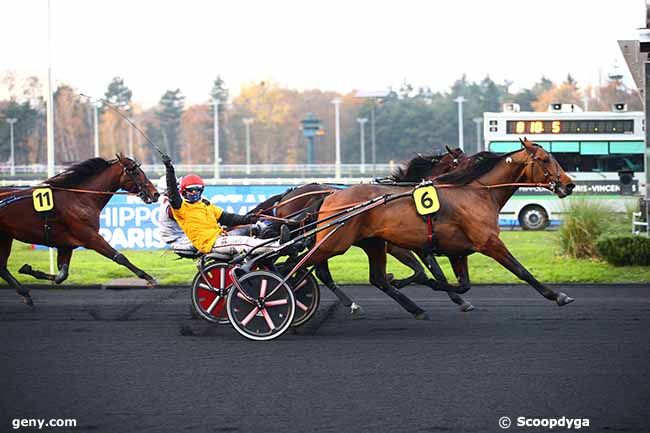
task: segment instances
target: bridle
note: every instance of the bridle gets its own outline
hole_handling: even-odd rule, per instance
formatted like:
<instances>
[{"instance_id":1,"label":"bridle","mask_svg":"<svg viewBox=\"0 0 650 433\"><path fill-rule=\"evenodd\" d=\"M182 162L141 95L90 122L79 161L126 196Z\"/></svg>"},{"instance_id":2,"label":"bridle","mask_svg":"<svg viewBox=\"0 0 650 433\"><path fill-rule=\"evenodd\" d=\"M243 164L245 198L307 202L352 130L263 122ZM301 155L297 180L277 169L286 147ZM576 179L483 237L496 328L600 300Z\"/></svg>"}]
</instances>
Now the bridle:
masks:
<instances>
[{"instance_id":1,"label":"bridle","mask_svg":"<svg viewBox=\"0 0 650 433\"><path fill-rule=\"evenodd\" d=\"M136 187L136 191L129 191L134 194L135 194L142 200L146 203L145 197L151 199L148 195L145 188L145 183L140 180L139 173L143 173L140 167L141 163L132 160L128 158L125 158L134 164L129 166L124 163L121 157L117 159L122 168L122 170Z\"/></svg>"},{"instance_id":2,"label":"bridle","mask_svg":"<svg viewBox=\"0 0 650 433\"><path fill-rule=\"evenodd\" d=\"M557 193L557 188L561 185L560 176L560 172L559 168L557 172L554 177L540 158L536 156L537 149L533 152L526 148L525 149L531 159L525 163L532 166L536 165L541 168L545 178L548 182L548 189L552 191L553 193Z\"/></svg>"}]
</instances>

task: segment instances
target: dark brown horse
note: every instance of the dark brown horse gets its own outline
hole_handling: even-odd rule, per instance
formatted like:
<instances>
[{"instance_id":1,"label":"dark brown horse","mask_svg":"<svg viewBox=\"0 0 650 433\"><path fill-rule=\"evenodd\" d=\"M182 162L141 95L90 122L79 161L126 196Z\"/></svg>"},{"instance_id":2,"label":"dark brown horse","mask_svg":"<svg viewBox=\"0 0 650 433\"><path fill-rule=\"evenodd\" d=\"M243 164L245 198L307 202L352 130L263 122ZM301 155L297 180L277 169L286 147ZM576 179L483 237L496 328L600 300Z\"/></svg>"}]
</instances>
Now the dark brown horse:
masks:
<instances>
[{"instance_id":1,"label":"dark brown horse","mask_svg":"<svg viewBox=\"0 0 650 433\"><path fill-rule=\"evenodd\" d=\"M528 283L546 298L554 301L561 306L574 301L564 293L557 293L537 281L514 257L499 238L498 214L500 210L517 189L517 185L495 187L499 185L514 183L528 183L543 184L562 199L571 193L575 185L554 158L542 148L527 140L523 140L521 150L502 155L484 152L478 160L468 169L460 168L437 178L439 199L441 205L434 227L436 243L435 253L449 257L459 285L451 285L445 282L429 280L429 286L435 290L465 293L471 288L467 264L467 255L479 252L494 259L518 277ZM378 238L426 255L428 246L428 225L416 211L412 197L408 195L377 207L350 220L320 246L306 264L321 264L336 255L343 254L351 245L360 242L376 245ZM374 185L358 185L328 196L321 205L319 217L331 214L331 210L386 194L398 194L406 192L404 188ZM383 290L417 318L428 318L428 314L404 295L391 286L384 286ZM386 256L380 248L365 249L376 253L369 257L371 279L382 279L381 271L385 266ZM317 242L324 238L332 228L317 233Z\"/></svg>"},{"instance_id":2,"label":"dark brown horse","mask_svg":"<svg viewBox=\"0 0 650 433\"><path fill-rule=\"evenodd\" d=\"M22 296L28 305L34 305L29 291L18 282L7 269L7 263L11 250L13 239L28 243L48 246L58 248L57 260L58 274L51 275L33 269L28 265L23 266L19 272L41 279L51 280L58 284L67 278L73 249L80 247L91 249L127 268L151 284L155 284L155 279L131 263L124 255L113 249L99 233L99 217L102 210L111 198L113 192L122 189L138 195L147 203L155 203L160 195L135 161L120 154L111 162L100 158L93 158L73 166L60 174L46 180L38 187L47 187L51 188L54 208L45 212L37 212L32 197L33 188L13 191L2 191L0 198L0 276ZM85 192L71 191L71 189L83 190Z\"/></svg>"},{"instance_id":3,"label":"dark brown horse","mask_svg":"<svg viewBox=\"0 0 650 433\"><path fill-rule=\"evenodd\" d=\"M341 188L324 184L312 183L295 188L285 193L270 198L253 209L251 213L261 212L273 208L272 215L280 218L304 218L308 212L316 212L325 196ZM425 179L429 179L448 172L458 166L466 157L462 150L447 148L447 153L440 155L418 155L403 166L398 167L385 181L391 183L417 183ZM428 280L425 272L420 263L412 252L391 243L387 244L380 239L375 239L371 241L361 241L355 245L363 249L369 257L373 256L377 253L366 249L380 249L390 254L414 271L413 275L403 280L393 281L393 285L398 284L402 287L412 282L427 284ZM345 306L350 308L353 314L357 312L359 308L340 288L333 279L327 261L316 266L316 275L332 292L336 294ZM446 282L444 274L433 256L420 254L421 259L436 279ZM370 282L380 288L389 285L385 272L385 265L383 271L372 273ZM450 291L449 295L453 302L460 306L462 311L471 311L474 307L460 296Z\"/></svg>"}]
</instances>

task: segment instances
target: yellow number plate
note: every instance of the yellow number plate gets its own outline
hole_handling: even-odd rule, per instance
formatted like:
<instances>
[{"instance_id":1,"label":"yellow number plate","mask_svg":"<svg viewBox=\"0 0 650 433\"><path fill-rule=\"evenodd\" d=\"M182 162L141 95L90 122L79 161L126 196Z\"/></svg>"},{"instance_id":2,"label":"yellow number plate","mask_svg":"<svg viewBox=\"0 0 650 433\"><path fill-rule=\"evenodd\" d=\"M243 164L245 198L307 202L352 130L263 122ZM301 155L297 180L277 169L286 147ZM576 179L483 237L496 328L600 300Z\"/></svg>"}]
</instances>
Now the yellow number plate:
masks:
<instances>
[{"instance_id":1,"label":"yellow number plate","mask_svg":"<svg viewBox=\"0 0 650 433\"><path fill-rule=\"evenodd\" d=\"M33 191L32 196L33 200L33 204L35 211L40 212L51 211L54 207L53 194L51 188L38 188Z\"/></svg>"},{"instance_id":2,"label":"yellow number plate","mask_svg":"<svg viewBox=\"0 0 650 433\"><path fill-rule=\"evenodd\" d=\"M436 212L440 209L440 205L437 193L435 187L430 185L430 186L421 187L414 190L413 194L413 198L415 203L417 212L421 215L428 215Z\"/></svg>"}]
</instances>

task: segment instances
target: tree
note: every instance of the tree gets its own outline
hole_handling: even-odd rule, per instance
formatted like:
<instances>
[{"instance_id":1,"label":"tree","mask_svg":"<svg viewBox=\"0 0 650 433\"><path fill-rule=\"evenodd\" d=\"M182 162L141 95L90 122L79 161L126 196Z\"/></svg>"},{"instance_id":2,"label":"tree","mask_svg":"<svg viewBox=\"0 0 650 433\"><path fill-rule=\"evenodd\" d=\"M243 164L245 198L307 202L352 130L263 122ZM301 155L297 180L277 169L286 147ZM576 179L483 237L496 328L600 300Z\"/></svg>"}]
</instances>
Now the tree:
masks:
<instances>
[{"instance_id":1,"label":"tree","mask_svg":"<svg viewBox=\"0 0 650 433\"><path fill-rule=\"evenodd\" d=\"M69 85L63 85L58 87L54 95L54 127L56 131L55 138L56 159L65 163L70 163L79 161L90 157L92 153L91 140L91 127L88 114L89 108L86 103L81 102L74 90Z\"/></svg>"},{"instance_id":2,"label":"tree","mask_svg":"<svg viewBox=\"0 0 650 433\"><path fill-rule=\"evenodd\" d=\"M132 92L124 83L124 79L118 77L114 77L108 86L107 90L104 95L106 100L113 105L122 108L126 108L130 105L132 96Z\"/></svg>"},{"instance_id":3,"label":"tree","mask_svg":"<svg viewBox=\"0 0 650 433\"><path fill-rule=\"evenodd\" d=\"M251 129L251 158L254 163L262 163L285 162L287 153L293 150L298 144L297 138L298 116L295 110L298 93L292 90L282 88L274 82L262 82L242 87L239 95L233 101L236 115L231 120L237 130L237 140L240 144L239 149L239 160L243 159L244 133L243 117L251 117L255 119Z\"/></svg>"},{"instance_id":4,"label":"tree","mask_svg":"<svg viewBox=\"0 0 650 433\"><path fill-rule=\"evenodd\" d=\"M159 122L160 132L162 136L163 142L172 160L178 161L180 156L179 152L181 145L180 139L181 137L181 121L183 113L185 99L179 88L174 90L168 90L164 93L159 102L159 109L155 112Z\"/></svg>"},{"instance_id":5,"label":"tree","mask_svg":"<svg viewBox=\"0 0 650 433\"><path fill-rule=\"evenodd\" d=\"M11 118L18 120L14 124L14 160L16 164L23 164L28 162L31 148L27 144L30 137L35 131L37 127L39 118L39 114L38 110L32 107L29 101L19 103L14 100L10 100L4 109L0 110L2 121L0 127L0 152L2 160L8 160L10 153L10 125L5 120Z\"/></svg>"},{"instance_id":6,"label":"tree","mask_svg":"<svg viewBox=\"0 0 650 433\"><path fill-rule=\"evenodd\" d=\"M216 79L213 81L213 85L210 94L211 99L219 101L222 107L219 111L218 116L219 126L220 124L219 133L219 144L220 148L225 148L229 147L228 135L225 129L225 106L229 99L229 91L220 75L217 75ZM214 146L214 121L211 121L207 127L206 132L212 136L211 141ZM209 110L209 115L214 116L214 105L212 105Z\"/></svg>"},{"instance_id":7,"label":"tree","mask_svg":"<svg viewBox=\"0 0 650 433\"><path fill-rule=\"evenodd\" d=\"M577 86L577 82L568 73L567 80L560 85L559 86L553 85L549 89L542 92L538 97L536 101L532 103L533 109L536 111L546 111L549 105L555 103L560 103L582 105L582 98Z\"/></svg>"},{"instance_id":8,"label":"tree","mask_svg":"<svg viewBox=\"0 0 650 433\"><path fill-rule=\"evenodd\" d=\"M226 103L229 98L229 91L227 87L225 87L225 81L218 74L216 78L213 82L213 85L210 94L211 98L219 100L222 103Z\"/></svg>"},{"instance_id":9,"label":"tree","mask_svg":"<svg viewBox=\"0 0 650 433\"><path fill-rule=\"evenodd\" d=\"M189 106L184 112L182 116L182 141L184 145L180 153L183 161L189 164L205 164L213 161L213 136L213 122L209 107L205 104Z\"/></svg>"}]
</instances>

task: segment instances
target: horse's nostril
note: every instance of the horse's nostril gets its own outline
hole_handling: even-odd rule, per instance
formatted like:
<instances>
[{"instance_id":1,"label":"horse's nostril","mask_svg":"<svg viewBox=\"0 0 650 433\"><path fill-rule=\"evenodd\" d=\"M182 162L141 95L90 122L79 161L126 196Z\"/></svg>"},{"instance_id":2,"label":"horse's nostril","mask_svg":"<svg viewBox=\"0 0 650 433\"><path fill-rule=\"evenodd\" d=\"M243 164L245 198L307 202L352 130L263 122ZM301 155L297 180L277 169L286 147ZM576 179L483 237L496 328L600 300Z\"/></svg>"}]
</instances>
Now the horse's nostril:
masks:
<instances>
[{"instance_id":1,"label":"horse's nostril","mask_svg":"<svg viewBox=\"0 0 650 433\"><path fill-rule=\"evenodd\" d=\"M568 183L566 187L569 192L570 192L575 188L575 184L571 183Z\"/></svg>"}]
</instances>

